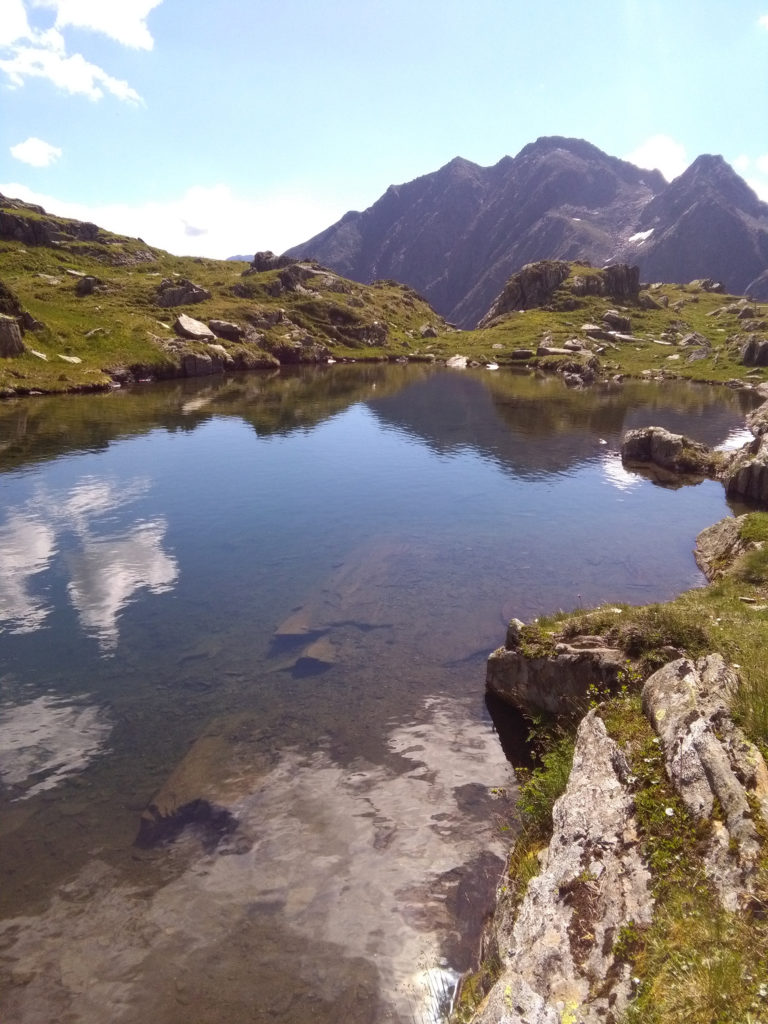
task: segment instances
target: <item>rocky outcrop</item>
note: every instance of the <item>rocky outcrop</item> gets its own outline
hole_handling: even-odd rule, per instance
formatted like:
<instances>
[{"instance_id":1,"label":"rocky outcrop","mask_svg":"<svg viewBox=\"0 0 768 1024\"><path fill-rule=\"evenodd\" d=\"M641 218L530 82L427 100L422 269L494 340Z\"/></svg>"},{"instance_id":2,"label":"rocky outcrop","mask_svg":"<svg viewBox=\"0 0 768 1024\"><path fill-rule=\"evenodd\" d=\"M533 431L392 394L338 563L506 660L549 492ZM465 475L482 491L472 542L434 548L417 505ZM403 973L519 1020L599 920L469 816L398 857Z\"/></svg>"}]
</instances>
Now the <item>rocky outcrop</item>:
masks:
<instances>
[{"instance_id":1,"label":"rocky outcrop","mask_svg":"<svg viewBox=\"0 0 768 1024\"><path fill-rule=\"evenodd\" d=\"M211 292L186 279L180 278L164 279L159 286L154 301L159 307L168 308L201 302L211 298Z\"/></svg>"},{"instance_id":2,"label":"rocky outcrop","mask_svg":"<svg viewBox=\"0 0 768 1024\"><path fill-rule=\"evenodd\" d=\"M710 582L729 574L740 557L754 545L742 538L741 529L744 520L742 516L726 518L701 531L697 537L694 553L696 563Z\"/></svg>"},{"instance_id":3,"label":"rocky outcrop","mask_svg":"<svg viewBox=\"0 0 768 1024\"><path fill-rule=\"evenodd\" d=\"M722 457L707 446L682 435L674 434L661 427L652 426L629 431L625 435L621 448L622 461L630 466L651 465L676 475L707 477L716 474L722 463Z\"/></svg>"},{"instance_id":4,"label":"rocky outcrop","mask_svg":"<svg viewBox=\"0 0 768 1024\"><path fill-rule=\"evenodd\" d=\"M552 837L544 856L540 855L541 871L528 885L518 910L510 916L502 910L496 917L493 939L502 959L502 973L473 1019L476 1024L614 1024L631 1002L634 986L629 964L622 959L619 938L625 925L641 931L652 922L654 907L649 870L644 860L634 796L638 782L621 748L608 735L599 708L588 711L578 727L572 768L566 790L553 806ZM731 706L739 685L739 675L715 652L696 661L681 656L665 665L646 680L642 695L643 711L656 732L669 782L693 818L704 823L696 850L723 908L733 911L749 907L757 879L760 832L768 823L768 770L761 754L732 721ZM523 640L523 625L513 619L506 640L513 648Z\"/></svg>"},{"instance_id":5,"label":"rocky outcrop","mask_svg":"<svg viewBox=\"0 0 768 1024\"><path fill-rule=\"evenodd\" d=\"M749 366L764 366L768 365L768 339L761 338L755 335L751 335L743 345L740 352L740 359L743 364Z\"/></svg>"},{"instance_id":6,"label":"rocky outcrop","mask_svg":"<svg viewBox=\"0 0 768 1024\"><path fill-rule=\"evenodd\" d=\"M737 673L719 654L712 654L695 662L685 658L669 663L648 679L643 690L643 709L660 738L664 753L667 776L689 811L697 820L714 819L715 806L723 818L711 821L713 826L704 851L705 867L718 892L723 906L730 910L742 909L752 892L761 845L749 798L754 798L763 825L768 824L768 771L760 753L730 718L730 708L739 684Z\"/></svg>"},{"instance_id":7,"label":"rocky outcrop","mask_svg":"<svg viewBox=\"0 0 768 1024\"><path fill-rule=\"evenodd\" d=\"M0 238L9 240L30 246L49 246L71 241L84 242L102 241L106 237L100 228L93 223L49 216L41 206L0 195Z\"/></svg>"},{"instance_id":8,"label":"rocky outcrop","mask_svg":"<svg viewBox=\"0 0 768 1024\"><path fill-rule=\"evenodd\" d=\"M11 317L17 318L23 315L23 308L18 298L13 291L0 280L0 314Z\"/></svg>"},{"instance_id":9,"label":"rocky outcrop","mask_svg":"<svg viewBox=\"0 0 768 1024\"><path fill-rule=\"evenodd\" d=\"M544 260L534 263L528 264L510 278L504 288L477 326L482 328L504 313L544 306L550 301L555 291L569 275L570 267L568 263L550 260Z\"/></svg>"},{"instance_id":10,"label":"rocky outcrop","mask_svg":"<svg viewBox=\"0 0 768 1024\"><path fill-rule=\"evenodd\" d=\"M12 317L0 314L0 357L6 358L21 355L24 351L24 345L21 330L16 320Z\"/></svg>"},{"instance_id":11,"label":"rocky outcrop","mask_svg":"<svg viewBox=\"0 0 768 1024\"><path fill-rule=\"evenodd\" d=\"M613 950L621 928L631 922L640 927L651 923L653 906L649 873L640 854L628 762L594 711L590 711L579 725L569 783L553 810L553 836L545 855L541 873L530 882L511 931L497 936L505 968L476 1019L479 1024L561 1024L564 1020L592 1024L616 1020L625 1008L633 991L630 965L617 959Z\"/></svg>"},{"instance_id":12,"label":"rocky outcrop","mask_svg":"<svg viewBox=\"0 0 768 1024\"><path fill-rule=\"evenodd\" d=\"M768 434L763 434L738 452L730 459L721 476L728 496L741 498L763 505L768 504Z\"/></svg>"},{"instance_id":13,"label":"rocky outcrop","mask_svg":"<svg viewBox=\"0 0 768 1024\"><path fill-rule=\"evenodd\" d=\"M746 418L746 425L755 437L760 437L768 432L768 402L764 402L761 406L749 413Z\"/></svg>"},{"instance_id":14,"label":"rocky outcrop","mask_svg":"<svg viewBox=\"0 0 768 1024\"><path fill-rule=\"evenodd\" d=\"M491 653L487 663L486 684L487 690L526 714L545 712L549 714L571 716L584 710L587 706L589 689L596 686L602 691L616 691L620 686L626 658L621 651L606 644L602 637L582 636L571 644L558 642L552 652L530 656L520 634L508 629L506 646Z\"/></svg>"},{"instance_id":15,"label":"rocky outcrop","mask_svg":"<svg viewBox=\"0 0 768 1024\"><path fill-rule=\"evenodd\" d=\"M639 294L639 268L620 264L593 271L575 273L571 278L571 265L565 262L545 260L524 267L510 278L504 288L477 327L488 326L499 317L514 311L548 306L554 300L556 292L561 289L559 302L568 301L565 292L577 296L596 295L626 302L637 302ZM603 317L606 332L629 332L631 328L631 319L615 310L607 310Z\"/></svg>"},{"instance_id":16,"label":"rocky outcrop","mask_svg":"<svg viewBox=\"0 0 768 1024\"><path fill-rule=\"evenodd\" d=\"M264 272L283 268L288 266L295 262L295 258L290 256L277 256L271 251L260 251L255 254L251 263L251 272Z\"/></svg>"}]
</instances>

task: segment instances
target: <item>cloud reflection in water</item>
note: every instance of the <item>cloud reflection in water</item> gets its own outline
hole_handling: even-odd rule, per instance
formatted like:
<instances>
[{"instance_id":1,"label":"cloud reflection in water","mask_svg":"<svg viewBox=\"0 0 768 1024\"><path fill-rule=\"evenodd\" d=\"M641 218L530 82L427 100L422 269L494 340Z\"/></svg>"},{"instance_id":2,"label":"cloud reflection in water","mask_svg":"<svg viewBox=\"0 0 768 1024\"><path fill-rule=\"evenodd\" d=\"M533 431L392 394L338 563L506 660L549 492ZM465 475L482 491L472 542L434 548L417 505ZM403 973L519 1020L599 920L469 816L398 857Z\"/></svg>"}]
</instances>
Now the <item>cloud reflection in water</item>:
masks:
<instances>
[{"instance_id":1,"label":"cloud reflection in water","mask_svg":"<svg viewBox=\"0 0 768 1024\"><path fill-rule=\"evenodd\" d=\"M60 553L69 578L67 589L84 631L96 636L103 650L113 650L119 641L118 615L141 588L157 595L171 589L179 576L178 561L162 549L168 524L162 516L140 521L130 526L103 532L107 521L149 490L149 482L141 480L122 486L88 476L63 495L40 494L32 504L11 511L0 531L0 562L4 570L0 583L0 624L13 633L31 632L42 628L52 609L43 598L32 593L30 578L54 567L55 556Z\"/></svg>"},{"instance_id":2,"label":"cloud reflection in water","mask_svg":"<svg viewBox=\"0 0 768 1024\"><path fill-rule=\"evenodd\" d=\"M83 698L64 698L45 695L25 703L0 709L0 780L4 786L20 791L16 799L26 799L56 786L66 778L82 771L95 757L103 752L112 725L99 707L83 703Z\"/></svg>"},{"instance_id":3,"label":"cloud reflection in water","mask_svg":"<svg viewBox=\"0 0 768 1024\"><path fill-rule=\"evenodd\" d=\"M55 549L55 532L52 527L34 518L13 512L0 529L0 610L0 621L6 621L10 632L21 633L34 631L42 626L50 611L42 599L31 592L31 578L49 568Z\"/></svg>"}]
</instances>

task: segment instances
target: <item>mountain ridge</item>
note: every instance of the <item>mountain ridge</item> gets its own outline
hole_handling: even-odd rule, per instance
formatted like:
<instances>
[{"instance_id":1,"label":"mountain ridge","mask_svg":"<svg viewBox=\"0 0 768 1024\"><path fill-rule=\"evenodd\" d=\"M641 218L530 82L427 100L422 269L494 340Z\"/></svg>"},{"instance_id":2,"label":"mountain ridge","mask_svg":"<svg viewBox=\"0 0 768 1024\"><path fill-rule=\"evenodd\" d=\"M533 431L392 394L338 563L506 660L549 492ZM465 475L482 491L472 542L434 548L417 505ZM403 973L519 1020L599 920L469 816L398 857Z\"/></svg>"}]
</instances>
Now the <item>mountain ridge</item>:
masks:
<instances>
[{"instance_id":1,"label":"mountain ridge","mask_svg":"<svg viewBox=\"0 0 768 1024\"><path fill-rule=\"evenodd\" d=\"M760 278L768 268L768 207L720 156L700 155L683 174L669 184L659 171L644 169L605 153L586 140L545 135L487 168L458 156L434 172L389 188L365 211L349 211L337 222L285 254L293 257L310 256L350 278L367 282L381 277L398 279L417 289L445 318L471 328L482 318L511 275L526 264L543 259L573 260L601 266L611 262L635 262L646 279L675 281L717 276L731 293L742 293L754 282L758 298L768 296L768 281Z\"/></svg>"}]
</instances>

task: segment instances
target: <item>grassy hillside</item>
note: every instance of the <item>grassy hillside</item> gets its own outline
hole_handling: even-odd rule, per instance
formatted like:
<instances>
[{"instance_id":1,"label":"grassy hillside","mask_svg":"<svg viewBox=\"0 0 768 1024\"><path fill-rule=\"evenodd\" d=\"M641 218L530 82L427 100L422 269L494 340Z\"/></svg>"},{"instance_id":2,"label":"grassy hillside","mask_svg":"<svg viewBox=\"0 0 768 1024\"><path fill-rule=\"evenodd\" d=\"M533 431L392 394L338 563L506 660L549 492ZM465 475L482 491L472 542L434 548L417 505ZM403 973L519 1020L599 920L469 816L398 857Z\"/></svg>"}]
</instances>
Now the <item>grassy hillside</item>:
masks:
<instances>
[{"instance_id":1,"label":"grassy hillside","mask_svg":"<svg viewBox=\"0 0 768 1024\"><path fill-rule=\"evenodd\" d=\"M569 276L541 307L506 313L478 331L459 331L448 326L413 290L391 281L365 285L343 279L318 265L303 263L256 272L244 262L175 257L135 239L118 236L89 225L50 216L38 207L0 198L0 313L15 315L22 309L38 325L25 331L23 355L0 359L0 394L65 391L105 387L112 381L200 374L212 359L213 371L326 360L446 359L458 353L478 362L537 367L549 371L580 372L588 365L597 376L656 374L708 381L766 377L766 369L744 367L739 354L747 337L768 327L768 310L707 289L702 283L653 285L636 301L620 306L609 296L575 293L574 281L599 278L601 271L573 264ZM179 313L207 324L212 318L235 323L244 333L238 338L181 339L173 327ZM605 311L617 308L631 322L625 340L594 338L582 329L586 324L601 325ZM188 281L211 294L203 300L166 308L159 302L161 287ZM575 341L584 347L566 356L538 354L539 347L560 348ZM685 342L688 335L698 335L695 344ZM196 366L191 356L203 357Z\"/></svg>"},{"instance_id":2,"label":"grassy hillside","mask_svg":"<svg viewBox=\"0 0 768 1024\"><path fill-rule=\"evenodd\" d=\"M14 314L19 307L40 325L25 332L23 355L0 359L0 389L1 393L52 392L108 386L111 380L181 376L184 355L208 356L233 369L349 358L390 358L412 352L424 326L446 331L444 321L413 291L392 281L364 286L305 263L293 274L283 268L256 273L243 262L174 257L139 240L117 236L88 225L49 216L30 206L0 200L0 283L0 312ZM237 341L219 337L203 341L180 339L173 327L180 312L206 324L212 319L234 322L246 333ZM167 308L157 302L162 281L174 284L187 280L210 293L210 298Z\"/></svg>"}]
</instances>

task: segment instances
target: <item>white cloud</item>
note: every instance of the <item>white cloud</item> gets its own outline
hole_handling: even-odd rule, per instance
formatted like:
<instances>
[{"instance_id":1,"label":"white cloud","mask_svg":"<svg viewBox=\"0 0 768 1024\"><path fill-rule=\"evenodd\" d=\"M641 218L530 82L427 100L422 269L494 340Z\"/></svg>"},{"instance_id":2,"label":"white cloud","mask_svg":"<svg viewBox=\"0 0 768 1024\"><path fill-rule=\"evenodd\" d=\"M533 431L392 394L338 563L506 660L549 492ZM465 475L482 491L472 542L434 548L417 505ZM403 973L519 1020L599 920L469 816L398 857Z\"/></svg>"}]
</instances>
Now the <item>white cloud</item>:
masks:
<instances>
[{"instance_id":1,"label":"white cloud","mask_svg":"<svg viewBox=\"0 0 768 1024\"><path fill-rule=\"evenodd\" d=\"M26 12L22 0L3 0L3 11L0 20L0 47L8 46L20 39L31 39L32 31L28 23Z\"/></svg>"},{"instance_id":2,"label":"white cloud","mask_svg":"<svg viewBox=\"0 0 768 1024\"><path fill-rule=\"evenodd\" d=\"M106 91L126 102L142 103L141 97L127 82L112 77L99 67L89 62L80 54L67 56L60 36L55 32L49 32L37 38L37 45L17 45L11 58L0 61L0 69L7 74L13 86L20 87L29 76L47 79L65 92L84 95L93 100L102 99Z\"/></svg>"},{"instance_id":3,"label":"white cloud","mask_svg":"<svg viewBox=\"0 0 768 1024\"><path fill-rule=\"evenodd\" d=\"M34 6L52 9L56 12L55 28L59 29L70 27L80 28L103 34L128 47L147 50L152 49L154 42L146 23L147 17L155 7L159 6L162 0L33 0Z\"/></svg>"},{"instance_id":4,"label":"white cloud","mask_svg":"<svg viewBox=\"0 0 768 1024\"><path fill-rule=\"evenodd\" d=\"M647 139L631 152L625 155L624 159L642 168L657 169L669 180L676 178L686 169L690 162L684 146L669 136L661 134L657 134Z\"/></svg>"},{"instance_id":5,"label":"white cloud","mask_svg":"<svg viewBox=\"0 0 768 1024\"><path fill-rule=\"evenodd\" d=\"M82 25L104 33L130 46L152 48L153 41L143 20L149 11L163 0L92 0L35 0L36 6L54 6L57 10L56 26L45 31L30 27L22 0L1 0L8 8L0 18L0 69L4 72L13 87L21 87L27 78L44 78L66 93L84 95L93 100L102 99L106 92L125 102L141 103L141 96L126 82L114 77L79 53L68 54L64 38L58 28L70 25Z\"/></svg>"},{"instance_id":6,"label":"white cloud","mask_svg":"<svg viewBox=\"0 0 768 1024\"><path fill-rule=\"evenodd\" d=\"M768 30L768 14L759 17L758 21L758 25Z\"/></svg>"},{"instance_id":7,"label":"white cloud","mask_svg":"<svg viewBox=\"0 0 768 1024\"><path fill-rule=\"evenodd\" d=\"M62 149L35 137L30 138L9 148L11 155L15 158L34 167L47 167L62 155Z\"/></svg>"},{"instance_id":8,"label":"white cloud","mask_svg":"<svg viewBox=\"0 0 768 1024\"><path fill-rule=\"evenodd\" d=\"M279 193L255 199L238 196L226 185L189 187L182 195L164 202L148 201L131 204L92 205L68 202L35 192L20 183L0 183L0 193L41 205L51 213L92 222L115 232L145 239L147 243L180 255L197 255L219 258L269 249L279 253L325 229L346 211L346 206L305 194Z\"/></svg>"}]
</instances>

